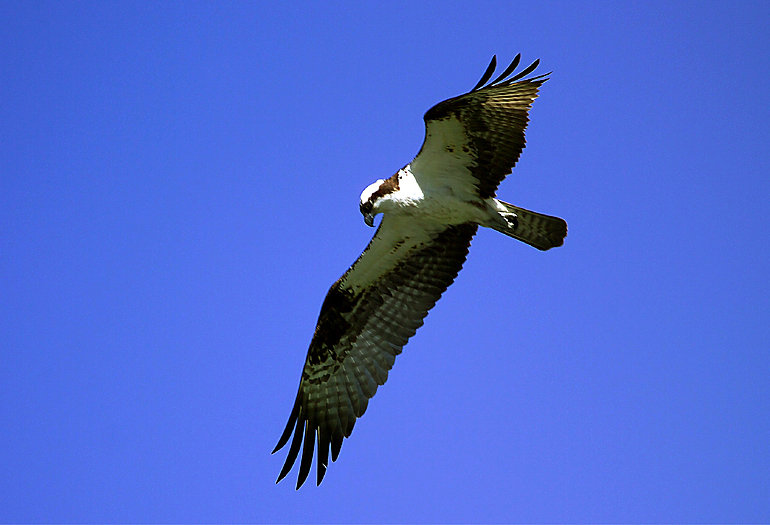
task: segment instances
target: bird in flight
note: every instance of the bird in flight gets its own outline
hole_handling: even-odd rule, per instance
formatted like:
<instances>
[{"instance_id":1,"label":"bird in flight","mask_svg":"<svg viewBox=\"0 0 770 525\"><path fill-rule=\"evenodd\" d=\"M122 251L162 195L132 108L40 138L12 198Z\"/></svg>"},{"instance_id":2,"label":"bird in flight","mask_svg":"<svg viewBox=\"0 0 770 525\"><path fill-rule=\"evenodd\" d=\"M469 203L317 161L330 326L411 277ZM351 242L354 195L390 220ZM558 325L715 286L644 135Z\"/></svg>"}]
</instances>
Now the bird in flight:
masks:
<instances>
[{"instance_id":1,"label":"bird in flight","mask_svg":"<svg viewBox=\"0 0 770 525\"><path fill-rule=\"evenodd\" d=\"M391 177L371 183L362 193L359 207L366 225L373 226L376 214L383 216L371 242L352 266L332 285L325 298L303 368L299 389L287 425L272 453L292 443L276 483L287 475L301 452L297 489L306 481L317 445L317 484L321 483L326 471L330 452L332 461L336 461L344 438L350 436L357 418L362 416L379 385L384 384L394 361L444 291L454 281L466 258L471 241L479 226L490 228L544 251L562 245L568 229L565 220L527 210L494 198L499 184L511 172L524 147L528 112L548 74L526 78L538 67L539 59L515 75L520 59L519 54L499 76L490 81L497 65L495 56L476 86L465 94L440 102L425 113L426 135L418 156Z\"/></svg>"}]
</instances>

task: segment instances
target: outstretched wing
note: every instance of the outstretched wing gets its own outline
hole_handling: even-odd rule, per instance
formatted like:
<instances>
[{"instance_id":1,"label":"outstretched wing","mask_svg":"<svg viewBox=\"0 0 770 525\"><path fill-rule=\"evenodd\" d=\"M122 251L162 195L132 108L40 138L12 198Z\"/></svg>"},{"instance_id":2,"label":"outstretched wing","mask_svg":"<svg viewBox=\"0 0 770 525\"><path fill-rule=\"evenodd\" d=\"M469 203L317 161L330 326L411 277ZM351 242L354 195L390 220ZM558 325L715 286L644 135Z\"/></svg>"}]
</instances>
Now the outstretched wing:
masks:
<instances>
[{"instance_id":1,"label":"outstretched wing","mask_svg":"<svg viewBox=\"0 0 770 525\"><path fill-rule=\"evenodd\" d=\"M330 289L324 301L304 367L297 397L288 422L274 452L285 446L293 435L286 461L277 481L285 478L302 450L297 489L304 483L310 471L316 442L318 446L317 484L324 478L330 451L333 462L337 459L344 437L350 436L357 418L362 416L379 385L383 385L398 353L421 325L428 312L455 278L465 260L471 240L477 229L475 224L440 226L426 230L413 219L385 216L371 242L356 262Z\"/></svg>"},{"instance_id":2,"label":"outstretched wing","mask_svg":"<svg viewBox=\"0 0 770 525\"><path fill-rule=\"evenodd\" d=\"M441 102L425 113L426 133L425 140L420 151L410 165L413 174L428 184L441 182L450 184L452 188L471 191L483 198L493 197L501 181L511 172L525 145L525 130L528 123L528 113L541 85L547 80L547 74L525 79L539 64L538 59L518 74L511 76L521 60L518 54L514 60L497 78L487 83L497 66L495 56L479 82L470 92Z\"/></svg>"}]
</instances>

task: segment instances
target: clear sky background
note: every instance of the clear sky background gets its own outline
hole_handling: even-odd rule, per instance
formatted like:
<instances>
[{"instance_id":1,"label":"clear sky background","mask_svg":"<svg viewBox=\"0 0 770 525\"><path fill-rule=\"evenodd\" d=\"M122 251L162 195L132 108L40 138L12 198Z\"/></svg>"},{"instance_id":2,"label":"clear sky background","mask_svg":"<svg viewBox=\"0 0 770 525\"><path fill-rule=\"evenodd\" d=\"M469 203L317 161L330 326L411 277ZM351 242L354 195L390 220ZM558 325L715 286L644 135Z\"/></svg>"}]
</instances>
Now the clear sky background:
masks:
<instances>
[{"instance_id":1,"label":"clear sky background","mask_svg":"<svg viewBox=\"0 0 770 525\"><path fill-rule=\"evenodd\" d=\"M72 522L546 522L770 522L770 258L766 215L770 192L770 5L766 2L440 2L295 4L167 2L3 2L0 15L0 520ZM567 219L570 233L564 246L544 253L488 230L478 233L464 269L407 347L320 486L294 490L296 470L280 485L273 484L286 454L270 455L289 414L319 309L328 287L353 262L372 236L358 210L359 193L373 180L390 175L414 157L424 137L422 115L432 104L473 87L493 54L507 62L517 53L553 73L534 106L522 161L498 192L507 201Z\"/></svg>"}]
</instances>

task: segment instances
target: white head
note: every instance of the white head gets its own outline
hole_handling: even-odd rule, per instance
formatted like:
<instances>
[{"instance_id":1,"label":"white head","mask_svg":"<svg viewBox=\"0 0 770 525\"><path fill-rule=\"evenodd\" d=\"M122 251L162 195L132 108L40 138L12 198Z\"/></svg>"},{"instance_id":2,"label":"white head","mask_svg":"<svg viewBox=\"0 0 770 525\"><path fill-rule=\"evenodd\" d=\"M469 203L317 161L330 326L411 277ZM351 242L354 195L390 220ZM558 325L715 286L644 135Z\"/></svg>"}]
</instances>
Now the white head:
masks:
<instances>
[{"instance_id":1,"label":"white head","mask_svg":"<svg viewBox=\"0 0 770 525\"><path fill-rule=\"evenodd\" d=\"M399 190L399 172L387 179L380 179L369 185L363 192L360 199L360 209L365 221L367 225L373 226L374 216L381 211L382 206L393 199L393 194Z\"/></svg>"},{"instance_id":2,"label":"white head","mask_svg":"<svg viewBox=\"0 0 770 525\"><path fill-rule=\"evenodd\" d=\"M364 218L366 224L371 227L373 226L374 216L376 215L375 204L380 195L378 191L386 180L382 179L378 179L378 180L366 187L362 193L360 199L360 210Z\"/></svg>"}]
</instances>

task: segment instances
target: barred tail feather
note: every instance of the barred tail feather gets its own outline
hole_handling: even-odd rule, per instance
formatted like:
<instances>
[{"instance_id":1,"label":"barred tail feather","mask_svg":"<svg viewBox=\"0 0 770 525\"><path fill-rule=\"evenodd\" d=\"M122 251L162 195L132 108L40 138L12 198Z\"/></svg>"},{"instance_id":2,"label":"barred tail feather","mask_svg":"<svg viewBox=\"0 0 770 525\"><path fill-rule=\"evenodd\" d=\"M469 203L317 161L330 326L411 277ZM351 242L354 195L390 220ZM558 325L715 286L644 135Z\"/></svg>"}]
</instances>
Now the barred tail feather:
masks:
<instances>
[{"instance_id":1,"label":"barred tail feather","mask_svg":"<svg viewBox=\"0 0 770 525\"><path fill-rule=\"evenodd\" d=\"M524 242L540 250L545 250L562 245L567 234L567 223L561 218L530 211L496 199L499 205L498 209L505 208L499 212L508 222L508 227L494 225L493 228L499 232Z\"/></svg>"}]
</instances>

